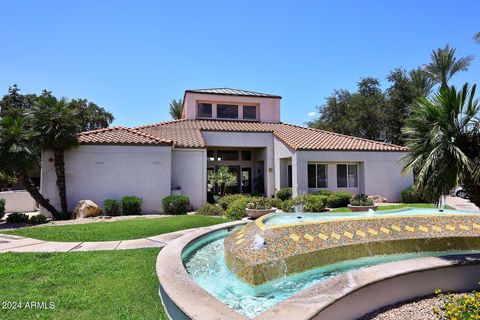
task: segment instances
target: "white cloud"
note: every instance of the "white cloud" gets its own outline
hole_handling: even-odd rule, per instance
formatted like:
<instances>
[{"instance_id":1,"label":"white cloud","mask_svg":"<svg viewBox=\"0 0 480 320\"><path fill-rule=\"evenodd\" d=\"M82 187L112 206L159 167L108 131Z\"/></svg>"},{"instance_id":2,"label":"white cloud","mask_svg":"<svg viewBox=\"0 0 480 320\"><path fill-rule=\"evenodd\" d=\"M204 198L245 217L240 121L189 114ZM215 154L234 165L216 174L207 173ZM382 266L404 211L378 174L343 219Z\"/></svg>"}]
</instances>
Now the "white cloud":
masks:
<instances>
[{"instance_id":1,"label":"white cloud","mask_svg":"<svg viewBox=\"0 0 480 320\"><path fill-rule=\"evenodd\" d=\"M316 115L316 112L311 112L307 113L308 117L312 117Z\"/></svg>"}]
</instances>

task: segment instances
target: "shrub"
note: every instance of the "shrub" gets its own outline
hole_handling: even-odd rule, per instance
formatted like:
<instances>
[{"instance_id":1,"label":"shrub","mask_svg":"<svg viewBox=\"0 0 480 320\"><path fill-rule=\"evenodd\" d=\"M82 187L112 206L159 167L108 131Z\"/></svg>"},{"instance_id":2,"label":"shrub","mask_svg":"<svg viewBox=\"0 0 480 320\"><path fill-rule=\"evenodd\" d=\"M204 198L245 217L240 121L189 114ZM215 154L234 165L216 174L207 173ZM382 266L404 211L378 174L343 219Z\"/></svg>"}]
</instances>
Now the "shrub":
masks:
<instances>
[{"instance_id":1,"label":"shrub","mask_svg":"<svg viewBox=\"0 0 480 320\"><path fill-rule=\"evenodd\" d=\"M70 220L72 218L73 214L73 212L58 212L58 213L54 215L54 219L57 220Z\"/></svg>"},{"instance_id":2,"label":"shrub","mask_svg":"<svg viewBox=\"0 0 480 320\"><path fill-rule=\"evenodd\" d=\"M250 197L246 197L244 196L232 202L228 207L226 214L227 217L233 219L238 219L238 220L243 218L246 217L246 211L247 204L253 199Z\"/></svg>"},{"instance_id":3,"label":"shrub","mask_svg":"<svg viewBox=\"0 0 480 320\"><path fill-rule=\"evenodd\" d=\"M112 199L108 199L104 201L105 213L108 216L120 216L121 214L121 206L119 201L117 200Z\"/></svg>"},{"instance_id":4,"label":"shrub","mask_svg":"<svg viewBox=\"0 0 480 320\"><path fill-rule=\"evenodd\" d=\"M315 195L329 196L333 194L335 192L333 192L329 190L320 190L312 193Z\"/></svg>"},{"instance_id":5,"label":"shrub","mask_svg":"<svg viewBox=\"0 0 480 320\"><path fill-rule=\"evenodd\" d=\"M320 212L325 210L327 203L327 196L317 195L306 195L304 198L305 212Z\"/></svg>"},{"instance_id":6,"label":"shrub","mask_svg":"<svg viewBox=\"0 0 480 320\"><path fill-rule=\"evenodd\" d=\"M177 215L182 214L186 214L190 208L190 204L189 199L187 196L183 195L171 195L166 197L162 200L162 202L163 208L166 213Z\"/></svg>"},{"instance_id":7,"label":"shrub","mask_svg":"<svg viewBox=\"0 0 480 320\"><path fill-rule=\"evenodd\" d=\"M23 223L28 222L29 218L26 214L15 212L10 214L9 214L5 221L8 223Z\"/></svg>"},{"instance_id":8,"label":"shrub","mask_svg":"<svg viewBox=\"0 0 480 320\"><path fill-rule=\"evenodd\" d=\"M124 215L137 215L141 213L141 209L143 200L142 199L135 196L126 196L121 199L122 209L123 216Z\"/></svg>"},{"instance_id":9,"label":"shrub","mask_svg":"<svg viewBox=\"0 0 480 320\"><path fill-rule=\"evenodd\" d=\"M283 201L281 199L277 198L266 198L268 202L269 202L271 207L274 207L280 209L282 208Z\"/></svg>"},{"instance_id":10,"label":"shrub","mask_svg":"<svg viewBox=\"0 0 480 320\"><path fill-rule=\"evenodd\" d=\"M330 208L336 208L345 207L349 204L353 197L353 194L349 192L336 192L330 194L327 199L327 206Z\"/></svg>"},{"instance_id":11,"label":"shrub","mask_svg":"<svg viewBox=\"0 0 480 320\"><path fill-rule=\"evenodd\" d=\"M351 205L356 206L371 206L374 204L373 201L374 200L368 199L368 197L364 194L360 194L353 197L353 199L351 201Z\"/></svg>"},{"instance_id":12,"label":"shrub","mask_svg":"<svg viewBox=\"0 0 480 320\"><path fill-rule=\"evenodd\" d=\"M281 208L283 212L294 212L294 207L293 209L294 201L292 199L288 199L283 202Z\"/></svg>"},{"instance_id":13,"label":"shrub","mask_svg":"<svg viewBox=\"0 0 480 320\"><path fill-rule=\"evenodd\" d=\"M38 215L34 215L29 218L28 222L31 224L37 225L38 224L43 224L47 222L47 218L44 215L40 214L36 214Z\"/></svg>"},{"instance_id":14,"label":"shrub","mask_svg":"<svg viewBox=\"0 0 480 320\"><path fill-rule=\"evenodd\" d=\"M235 201L240 199L245 198L245 196L240 194L232 194L234 195L229 195L221 197L218 201L218 203L222 208L223 210L227 210L230 205Z\"/></svg>"},{"instance_id":15,"label":"shrub","mask_svg":"<svg viewBox=\"0 0 480 320\"><path fill-rule=\"evenodd\" d=\"M260 210L264 210L271 209L272 207L271 202L268 198L260 197L249 197L250 201L247 203L246 208L251 209Z\"/></svg>"},{"instance_id":16,"label":"shrub","mask_svg":"<svg viewBox=\"0 0 480 320\"><path fill-rule=\"evenodd\" d=\"M278 190L276 194L276 198L277 198L283 201L290 199L292 196L292 189L290 188L283 188L279 190Z\"/></svg>"},{"instance_id":17,"label":"shrub","mask_svg":"<svg viewBox=\"0 0 480 320\"><path fill-rule=\"evenodd\" d=\"M429 203L430 201L429 202L426 196L425 196L419 191L411 187L406 189L401 192L401 201L404 203Z\"/></svg>"},{"instance_id":18,"label":"shrub","mask_svg":"<svg viewBox=\"0 0 480 320\"><path fill-rule=\"evenodd\" d=\"M446 294L442 293L441 290L436 290L435 292L440 300L442 305L440 310L434 307L433 310L438 316L439 319L452 319L461 320L480 319L480 292L473 291L473 292L465 294L454 294L450 293Z\"/></svg>"},{"instance_id":19,"label":"shrub","mask_svg":"<svg viewBox=\"0 0 480 320\"><path fill-rule=\"evenodd\" d=\"M223 216L225 213L223 209L220 206L211 204L206 204L197 210L196 214L200 215L211 216Z\"/></svg>"},{"instance_id":20,"label":"shrub","mask_svg":"<svg viewBox=\"0 0 480 320\"><path fill-rule=\"evenodd\" d=\"M4 199L0 199L0 219L2 219L5 214L5 209L6 201Z\"/></svg>"}]
</instances>

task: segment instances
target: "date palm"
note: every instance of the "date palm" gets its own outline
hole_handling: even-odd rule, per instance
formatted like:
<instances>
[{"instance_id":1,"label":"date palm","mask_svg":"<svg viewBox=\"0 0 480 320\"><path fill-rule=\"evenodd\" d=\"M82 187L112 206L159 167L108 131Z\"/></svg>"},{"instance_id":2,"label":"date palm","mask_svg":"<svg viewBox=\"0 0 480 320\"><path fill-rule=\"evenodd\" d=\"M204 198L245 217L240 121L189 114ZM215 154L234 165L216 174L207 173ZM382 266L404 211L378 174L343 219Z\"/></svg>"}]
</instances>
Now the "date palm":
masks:
<instances>
[{"instance_id":1,"label":"date palm","mask_svg":"<svg viewBox=\"0 0 480 320\"><path fill-rule=\"evenodd\" d=\"M406 145L409 149L409 153L402 159L404 172L416 171L416 187L430 197L438 199L443 195L447 195L452 188L464 181L467 191L472 196L471 201L480 207L480 194L473 192L479 190L480 184L480 168L479 164L480 148L480 138L478 114L480 110L478 102L475 97L476 84L469 91L468 84L465 84L462 89L458 91L453 87L442 88L430 98L421 98L413 105L412 114L408 120L403 131L406 138Z\"/></svg>"},{"instance_id":2,"label":"date palm","mask_svg":"<svg viewBox=\"0 0 480 320\"><path fill-rule=\"evenodd\" d=\"M38 166L39 162L39 156L40 152L35 142L37 134L32 130L23 116L17 114L6 116L0 120L0 175L7 177L14 177L18 179L36 202L50 212L53 216L57 216L57 211L41 193L28 175L28 171Z\"/></svg>"},{"instance_id":3,"label":"date palm","mask_svg":"<svg viewBox=\"0 0 480 320\"><path fill-rule=\"evenodd\" d=\"M440 84L442 88L448 87L448 82L454 74L460 71L466 71L469 67L474 58L472 55L467 56L458 58L455 55L456 49L448 45L444 48L439 48L433 51L431 55L431 62L425 66L424 70L435 82Z\"/></svg>"},{"instance_id":4,"label":"date palm","mask_svg":"<svg viewBox=\"0 0 480 320\"><path fill-rule=\"evenodd\" d=\"M220 195L223 196L226 194L227 187L232 185L236 182L236 178L234 174L231 173L228 167L229 166L222 166L218 168L216 172L212 173L209 174L208 178L209 182L213 185L217 185L220 189Z\"/></svg>"},{"instance_id":5,"label":"date palm","mask_svg":"<svg viewBox=\"0 0 480 320\"><path fill-rule=\"evenodd\" d=\"M178 100L174 99L170 102L169 107L169 112L172 118L173 119L177 120L182 118L183 104L183 100L181 99Z\"/></svg>"},{"instance_id":6,"label":"date palm","mask_svg":"<svg viewBox=\"0 0 480 320\"><path fill-rule=\"evenodd\" d=\"M50 92L45 91L38 98L31 112L33 127L35 131L40 133L37 138L40 147L44 150L51 150L53 153L53 159L56 176L56 184L58 189L62 213L68 213L66 190L65 167L64 156L65 151L77 145L77 135L81 130L81 118L77 109L70 106L67 100L63 98L59 100L53 96Z\"/></svg>"},{"instance_id":7,"label":"date palm","mask_svg":"<svg viewBox=\"0 0 480 320\"><path fill-rule=\"evenodd\" d=\"M475 34L473 38L475 42L480 44L480 32L479 32Z\"/></svg>"}]
</instances>

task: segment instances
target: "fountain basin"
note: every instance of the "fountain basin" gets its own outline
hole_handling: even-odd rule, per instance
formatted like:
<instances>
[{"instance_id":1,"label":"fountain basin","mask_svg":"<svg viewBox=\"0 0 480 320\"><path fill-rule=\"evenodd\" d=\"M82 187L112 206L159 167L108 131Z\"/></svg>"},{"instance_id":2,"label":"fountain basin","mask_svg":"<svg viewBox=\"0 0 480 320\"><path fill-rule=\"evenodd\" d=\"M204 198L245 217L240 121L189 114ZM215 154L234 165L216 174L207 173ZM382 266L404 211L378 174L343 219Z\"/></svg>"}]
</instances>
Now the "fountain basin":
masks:
<instances>
[{"instance_id":1,"label":"fountain basin","mask_svg":"<svg viewBox=\"0 0 480 320\"><path fill-rule=\"evenodd\" d=\"M319 219L308 219L308 214L300 215L300 222L290 223L272 223L272 221L290 221L288 216L283 220L276 214L264 216L232 233L224 239L226 265L239 277L250 284L257 285L277 278L342 261L377 255L455 250L480 250L480 215L463 212L449 212L441 213L432 209L416 209L403 211L389 212L373 216L368 214L332 218L325 214L312 214ZM266 245L259 249L252 245L259 235L264 239ZM292 219L297 219L296 214L290 214Z\"/></svg>"},{"instance_id":2,"label":"fountain basin","mask_svg":"<svg viewBox=\"0 0 480 320\"><path fill-rule=\"evenodd\" d=\"M378 209L378 205L366 206L354 206L349 204L348 207L352 212L369 212L367 211L372 210L376 211Z\"/></svg>"}]
</instances>

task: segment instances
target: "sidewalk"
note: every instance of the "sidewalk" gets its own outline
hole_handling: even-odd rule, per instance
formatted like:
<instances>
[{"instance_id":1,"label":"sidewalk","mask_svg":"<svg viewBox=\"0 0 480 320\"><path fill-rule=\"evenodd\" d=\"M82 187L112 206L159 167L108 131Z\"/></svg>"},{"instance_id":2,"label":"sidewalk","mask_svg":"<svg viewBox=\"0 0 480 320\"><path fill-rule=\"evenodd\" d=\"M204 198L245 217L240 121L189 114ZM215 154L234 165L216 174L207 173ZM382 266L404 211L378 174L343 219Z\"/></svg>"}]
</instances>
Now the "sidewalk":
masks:
<instances>
[{"instance_id":1,"label":"sidewalk","mask_svg":"<svg viewBox=\"0 0 480 320\"><path fill-rule=\"evenodd\" d=\"M114 250L120 250L146 248L158 247L162 247L166 245L170 242L178 238L195 230L196 229L187 229L161 235L138 239L115 241L93 242L62 242L46 241L13 235L1 234L0 232L0 253L7 252L64 252L87 251Z\"/></svg>"}]
</instances>

